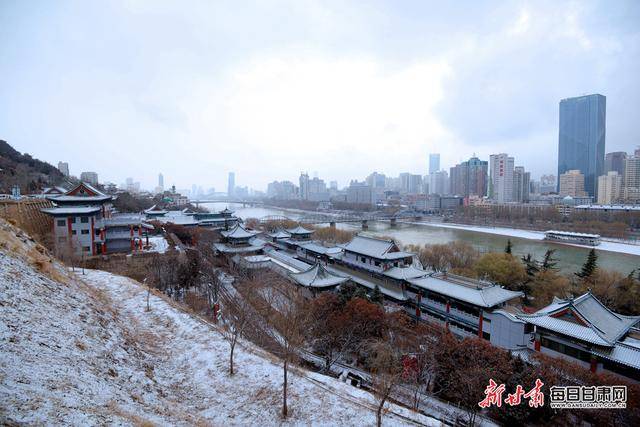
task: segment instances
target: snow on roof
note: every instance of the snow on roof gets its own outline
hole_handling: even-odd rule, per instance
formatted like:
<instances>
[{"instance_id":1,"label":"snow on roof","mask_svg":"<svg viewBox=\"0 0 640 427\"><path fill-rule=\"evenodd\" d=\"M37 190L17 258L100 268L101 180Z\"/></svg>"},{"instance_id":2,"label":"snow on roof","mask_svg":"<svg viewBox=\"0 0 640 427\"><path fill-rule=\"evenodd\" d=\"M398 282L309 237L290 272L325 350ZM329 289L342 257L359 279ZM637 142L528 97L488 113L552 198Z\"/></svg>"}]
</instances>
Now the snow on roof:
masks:
<instances>
[{"instance_id":1,"label":"snow on roof","mask_svg":"<svg viewBox=\"0 0 640 427\"><path fill-rule=\"evenodd\" d=\"M347 251L353 252L379 259L395 259L413 256L413 254L400 251L394 240L385 240L366 236L356 235L350 242L341 246Z\"/></svg>"},{"instance_id":2,"label":"snow on roof","mask_svg":"<svg viewBox=\"0 0 640 427\"><path fill-rule=\"evenodd\" d=\"M409 299L405 294L401 286L389 282L368 280L358 275L348 273L330 266L325 267L330 271L337 274L342 274L348 277L352 281L369 289L373 290L377 285L383 295L399 301L405 301Z\"/></svg>"},{"instance_id":3,"label":"snow on roof","mask_svg":"<svg viewBox=\"0 0 640 427\"><path fill-rule=\"evenodd\" d=\"M306 242L302 243L297 243L296 246L300 247L306 250L321 254L328 255L333 255L341 253L343 249L339 247L327 247L320 244L316 242Z\"/></svg>"},{"instance_id":4,"label":"snow on roof","mask_svg":"<svg viewBox=\"0 0 640 427\"><path fill-rule=\"evenodd\" d=\"M290 233L287 232L287 231L280 229L274 232L267 234L271 237L275 239L282 239L290 237Z\"/></svg>"},{"instance_id":5,"label":"snow on roof","mask_svg":"<svg viewBox=\"0 0 640 427\"><path fill-rule=\"evenodd\" d=\"M595 348L591 352L610 360L632 367L636 369L640 369L640 348L627 344L623 341L615 344L611 349L603 350Z\"/></svg>"},{"instance_id":6,"label":"snow on roof","mask_svg":"<svg viewBox=\"0 0 640 427\"><path fill-rule=\"evenodd\" d=\"M574 299L562 299L555 297L551 304L530 315L518 315L521 319L538 326L563 334L569 335L595 344L613 346L619 338L628 332L630 328L640 322L640 316L627 316L615 313L602 304L590 291ZM558 317L570 309L584 325L578 324Z\"/></svg>"},{"instance_id":7,"label":"snow on roof","mask_svg":"<svg viewBox=\"0 0 640 427\"><path fill-rule=\"evenodd\" d=\"M298 272L306 271L310 267L307 263L300 261L289 255L285 252L266 247L265 252L266 254L273 259L294 269Z\"/></svg>"},{"instance_id":8,"label":"snow on roof","mask_svg":"<svg viewBox=\"0 0 640 427\"><path fill-rule=\"evenodd\" d=\"M260 241L256 241L254 240L250 241L248 245L236 246L232 245L228 245L224 243L213 243L214 247L219 251L225 253L241 253L258 251L264 249L264 242Z\"/></svg>"},{"instance_id":9,"label":"snow on roof","mask_svg":"<svg viewBox=\"0 0 640 427\"><path fill-rule=\"evenodd\" d=\"M394 279L401 280L406 280L413 279L425 276L429 274L426 270L419 269L412 265L407 267L395 267L385 270L383 274Z\"/></svg>"},{"instance_id":10,"label":"snow on roof","mask_svg":"<svg viewBox=\"0 0 640 427\"><path fill-rule=\"evenodd\" d=\"M112 200L112 196L107 195L89 196L83 196L61 195L46 196L47 199L57 203L60 202L76 202L80 203L87 202L100 202L105 201Z\"/></svg>"},{"instance_id":11,"label":"snow on roof","mask_svg":"<svg viewBox=\"0 0 640 427\"><path fill-rule=\"evenodd\" d=\"M430 291L481 307L490 308L515 298L523 296L523 292L511 291L494 284L489 284L455 276L440 274L433 274L428 276L420 278L408 280L413 285Z\"/></svg>"},{"instance_id":12,"label":"snow on roof","mask_svg":"<svg viewBox=\"0 0 640 427\"><path fill-rule=\"evenodd\" d=\"M251 231L247 230L238 223L234 228L228 231L222 231L221 233L225 238L238 239L249 238L253 237L258 233Z\"/></svg>"},{"instance_id":13,"label":"snow on roof","mask_svg":"<svg viewBox=\"0 0 640 427\"><path fill-rule=\"evenodd\" d=\"M317 263L305 271L297 273L289 273L289 276L299 284L303 286L319 288L329 287L341 284L348 280L349 278L329 271L321 264Z\"/></svg>"},{"instance_id":14,"label":"snow on roof","mask_svg":"<svg viewBox=\"0 0 640 427\"><path fill-rule=\"evenodd\" d=\"M299 225L297 227L290 229L285 230L290 234L294 234L303 235L311 234L315 231L313 230L309 230Z\"/></svg>"},{"instance_id":15,"label":"snow on roof","mask_svg":"<svg viewBox=\"0 0 640 427\"><path fill-rule=\"evenodd\" d=\"M167 212L167 210L159 209L158 210L157 205L154 204L153 206L149 208L144 211L145 214L162 215L166 214Z\"/></svg>"},{"instance_id":16,"label":"snow on roof","mask_svg":"<svg viewBox=\"0 0 640 427\"><path fill-rule=\"evenodd\" d=\"M84 206L78 207L66 207L44 208L40 210L43 212L54 216L63 215L86 215L99 212L101 209L100 207Z\"/></svg>"}]
</instances>

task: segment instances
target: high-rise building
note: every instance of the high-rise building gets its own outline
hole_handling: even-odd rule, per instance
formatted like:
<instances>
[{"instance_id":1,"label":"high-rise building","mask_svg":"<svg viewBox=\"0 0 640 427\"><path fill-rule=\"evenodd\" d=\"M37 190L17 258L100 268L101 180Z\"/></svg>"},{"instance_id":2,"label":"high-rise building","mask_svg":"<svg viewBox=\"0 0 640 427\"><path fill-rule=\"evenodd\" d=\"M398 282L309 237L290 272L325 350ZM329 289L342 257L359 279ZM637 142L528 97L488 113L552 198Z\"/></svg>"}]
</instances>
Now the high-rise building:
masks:
<instances>
[{"instance_id":1,"label":"high-rise building","mask_svg":"<svg viewBox=\"0 0 640 427\"><path fill-rule=\"evenodd\" d=\"M617 202L621 199L622 189L622 177L616 170L607 172L607 175L603 175L598 178L598 193L597 203L603 205L611 204Z\"/></svg>"},{"instance_id":2,"label":"high-rise building","mask_svg":"<svg viewBox=\"0 0 640 427\"><path fill-rule=\"evenodd\" d=\"M363 182L352 181L347 189L346 193L346 201L350 203L368 205L372 205L374 201L372 190L370 186Z\"/></svg>"},{"instance_id":3,"label":"high-rise building","mask_svg":"<svg viewBox=\"0 0 640 427\"><path fill-rule=\"evenodd\" d=\"M301 173L300 177L299 178L299 183L300 199L304 200L308 200L309 198L309 177L308 173Z\"/></svg>"},{"instance_id":4,"label":"high-rise building","mask_svg":"<svg viewBox=\"0 0 640 427\"><path fill-rule=\"evenodd\" d=\"M229 172L228 175L228 189L227 193L228 197L233 197L235 194L235 173L233 172Z\"/></svg>"},{"instance_id":5,"label":"high-rise building","mask_svg":"<svg viewBox=\"0 0 640 427\"><path fill-rule=\"evenodd\" d=\"M80 176L80 181L88 183L92 185L97 185L98 183L98 174L95 172L82 172Z\"/></svg>"},{"instance_id":6,"label":"high-rise building","mask_svg":"<svg viewBox=\"0 0 640 427\"><path fill-rule=\"evenodd\" d=\"M612 152L606 154L605 158L604 175L611 171L616 171L621 178L624 179L625 169L625 163L627 156L627 152Z\"/></svg>"},{"instance_id":7,"label":"high-rise building","mask_svg":"<svg viewBox=\"0 0 640 427\"><path fill-rule=\"evenodd\" d=\"M626 203L640 203L640 156L634 156L636 155L629 157L628 156L625 162L625 176L623 182L623 189L624 187L623 196Z\"/></svg>"},{"instance_id":8,"label":"high-rise building","mask_svg":"<svg viewBox=\"0 0 640 427\"><path fill-rule=\"evenodd\" d=\"M597 179L604 173L604 160L606 125L606 97L599 94L595 94L572 98L560 100L559 111L559 140L558 163L558 176L570 170L579 170L584 176L585 190L590 196L595 196L597 191Z\"/></svg>"},{"instance_id":9,"label":"high-rise building","mask_svg":"<svg viewBox=\"0 0 640 427\"><path fill-rule=\"evenodd\" d=\"M66 177L69 177L69 164L66 162L59 162L58 164L58 168L61 173Z\"/></svg>"},{"instance_id":10,"label":"high-rise building","mask_svg":"<svg viewBox=\"0 0 640 427\"><path fill-rule=\"evenodd\" d=\"M530 172L526 172L523 166L518 166L514 168L513 198L513 201L524 203L529 202L530 182Z\"/></svg>"},{"instance_id":11,"label":"high-rise building","mask_svg":"<svg viewBox=\"0 0 640 427\"><path fill-rule=\"evenodd\" d=\"M431 174L439 171L440 169L440 154L438 153L434 153L429 155L429 174Z\"/></svg>"},{"instance_id":12,"label":"high-rise building","mask_svg":"<svg viewBox=\"0 0 640 427\"><path fill-rule=\"evenodd\" d=\"M505 153L491 155L489 161L490 165L489 194L490 198L500 203L510 202L514 200L513 183L514 185L514 158Z\"/></svg>"},{"instance_id":13,"label":"high-rise building","mask_svg":"<svg viewBox=\"0 0 640 427\"><path fill-rule=\"evenodd\" d=\"M164 181L163 174L161 173L159 173L158 178L158 186L162 191L164 188Z\"/></svg>"},{"instance_id":14,"label":"high-rise building","mask_svg":"<svg viewBox=\"0 0 640 427\"><path fill-rule=\"evenodd\" d=\"M559 193L561 196L582 197L586 197L585 186L585 179L584 174L582 174L580 170L570 170L560 175L559 182Z\"/></svg>"},{"instance_id":15,"label":"high-rise building","mask_svg":"<svg viewBox=\"0 0 640 427\"><path fill-rule=\"evenodd\" d=\"M483 197L487 194L487 182L488 162L480 160L476 157L473 157L468 160L450 168L449 183L450 194L466 197L473 195Z\"/></svg>"},{"instance_id":16,"label":"high-rise building","mask_svg":"<svg viewBox=\"0 0 640 427\"><path fill-rule=\"evenodd\" d=\"M449 183L448 174L445 170L441 171L434 172L429 175L429 194L435 194L444 195L448 193Z\"/></svg>"}]
</instances>

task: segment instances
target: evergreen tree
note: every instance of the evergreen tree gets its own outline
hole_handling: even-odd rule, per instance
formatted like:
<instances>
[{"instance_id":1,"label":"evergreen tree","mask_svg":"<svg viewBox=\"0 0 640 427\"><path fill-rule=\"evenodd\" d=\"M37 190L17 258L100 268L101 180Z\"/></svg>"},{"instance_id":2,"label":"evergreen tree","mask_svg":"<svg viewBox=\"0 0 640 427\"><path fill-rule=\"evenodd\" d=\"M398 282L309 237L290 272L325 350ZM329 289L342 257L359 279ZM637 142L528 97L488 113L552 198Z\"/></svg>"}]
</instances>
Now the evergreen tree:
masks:
<instances>
[{"instance_id":1,"label":"evergreen tree","mask_svg":"<svg viewBox=\"0 0 640 427\"><path fill-rule=\"evenodd\" d=\"M362 286L357 286L355 293L354 293L352 298L358 298L363 299L369 301L369 297L367 293Z\"/></svg>"},{"instance_id":2,"label":"evergreen tree","mask_svg":"<svg viewBox=\"0 0 640 427\"><path fill-rule=\"evenodd\" d=\"M511 256L512 252L512 244L510 240L511 239L508 239L507 244L505 248L505 253L510 254Z\"/></svg>"},{"instance_id":3,"label":"evergreen tree","mask_svg":"<svg viewBox=\"0 0 640 427\"><path fill-rule=\"evenodd\" d=\"M376 285L370 295L370 301L377 304L382 305L383 305L383 294L382 294L378 285Z\"/></svg>"},{"instance_id":4,"label":"evergreen tree","mask_svg":"<svg viewBox=\"0 0 640 427\"><path fill-rule=\"evenodd\" d=\"M351 282L347 282L349 283L344 284L339 287L338 293L338 297L341 305L343 305L353 298L357 290L357 286Z\"/></svg>"},{"instance_id":5,"label":"evergreen tree","mask_svg":"<svg viewBox=\"0 0 640 427\"><path fill-rule=\"evenodd\" d=\"M595 249L591 249L588 255L587 259L582 268L580 272L573 273L578 277L582 279L587 279L591 277L597 268L597 259L598 257L595 251Z\"/></svg>"},{"instance_id":6,"label":"evergreen tree","mask_svg":"<svg viewBox=\"0 0 640 427\"><path fill-rule=\"evenodd\" d=\"M540 271L540 269L538 261L537 261L530 253L525 256L522 256L521 259L522 261L525 265L526 272L528 277L531 278Z\"/></svg>"},{"instance_id":7,"label":"evergreen tree","mask_svg":"<svg viewBox=\"0 0 640 427\"><path fill-rule=\"evenodd\" d=\"M555 254L555 249L550 249L545 252L545 253L542 264L542 269L543 271L554 270L556 269L556 265L557 263L553 257L554 252Z\"/></svg>"}]
</instances>

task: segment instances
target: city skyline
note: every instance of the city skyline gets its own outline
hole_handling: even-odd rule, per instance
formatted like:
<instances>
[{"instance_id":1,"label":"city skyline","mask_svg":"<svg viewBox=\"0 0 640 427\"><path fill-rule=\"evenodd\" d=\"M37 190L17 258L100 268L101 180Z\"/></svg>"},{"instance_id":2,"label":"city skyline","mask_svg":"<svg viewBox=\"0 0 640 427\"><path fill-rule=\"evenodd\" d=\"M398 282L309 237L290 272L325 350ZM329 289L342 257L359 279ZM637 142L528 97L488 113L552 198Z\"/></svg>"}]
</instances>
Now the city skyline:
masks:
<instances>
[{"instance_id":1,"label":"city skyline","mask_svg":"<svg viewBox=\"0 0 640 427\"><path fill-rule=\"evenodd\" d=\"M52 163L68 162L74 174L94 170L103 181L119 182L134 174L144 188L155 188L158 169L178 188L188 188L195 182L221 189L226 188L228 172L234 170L244 186L263 189L274 179L295 179L299 170L310 170L346 185L352 177L363 177L378 169L390 175L425 173L425 153L440 153L442 170L460 163L475 153L480 160L504 151L515 157L534 177L555 172L559 99L598 92L608 97L606 152L632 151L639 142L640 85L633 71L639 69L640 4L628 1L614 10L604 2L469 3L465 8L433 2L316 3L304 8L291 4L258 3L244 9L233 4L158 4L151 2L78 3L68 8L42 2L37 12L27 3L8 1L0 5L0 51L5 59L0 65L5 84L0 89L4 102L0 109L0 136L19 150ZM133 146L153 165L154 172L139 172L138 156L124 156ZM314 147L321 155L309 156L302 147ZM77 146L91 145L91 157ZM279 31L273 33L273 22L280 22Z\"/></svg>"}]
</instances>

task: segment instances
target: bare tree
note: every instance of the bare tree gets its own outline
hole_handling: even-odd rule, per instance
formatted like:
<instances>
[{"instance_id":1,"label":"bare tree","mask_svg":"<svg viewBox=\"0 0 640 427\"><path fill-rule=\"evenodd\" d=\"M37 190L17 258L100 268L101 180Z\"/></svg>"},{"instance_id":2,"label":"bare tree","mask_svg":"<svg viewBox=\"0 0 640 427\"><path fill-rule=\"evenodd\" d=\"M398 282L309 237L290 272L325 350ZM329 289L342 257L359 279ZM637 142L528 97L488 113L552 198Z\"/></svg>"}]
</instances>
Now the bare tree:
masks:
<instances>
[{"instance_id":1,"label":"bare tree","mask_svg":"<svg viewBox=\"0 0 640 427\"><path fill-rule=\"evenodd\" d=\"M309 321L309 313L306 306L307 302L298 287L273 274L261 276L261 285L260 292L263 302L259 308L260 313L271 327L263 329L278 346L273 351L283 360L283 378L282 417L288 417L287 401L289 364L297 360L299 353L306 341L307 326Z\"/></svg>"},{"instance_id":2,"label":"bare tree","mask_svg":"<svg viewBox=\"0 0 640 427\"><path fill-rule=\"evenodd\" d=\"M402 363L401 356L398 350L391 341L384 339L379 339L371 342L370 347L371 353L369 364L371 371L372 391L377 400L376 419L376 425L380 427L382 423L382 419L384 408L397 384L401 381L402 373Z\"/></svg>"},{"instance_id":3,"label":"bare tree","mask_svg":"<svg viewBox=\"0 0 640 427\"><path fill-rule=\"evenodd\" d=\"M229 361L229 371L230 375L234 375L234 351L239 338L244 337L246 329L250 326L253 314L253 307L247 303L241 294L237 294L235 299L226 299L223 306L222 315L223 322L221 330L224 337L228 342L230 346ZM251 280L242 284L236 285L250 287L254 284Z\"/></svg>"}]
</instances>

